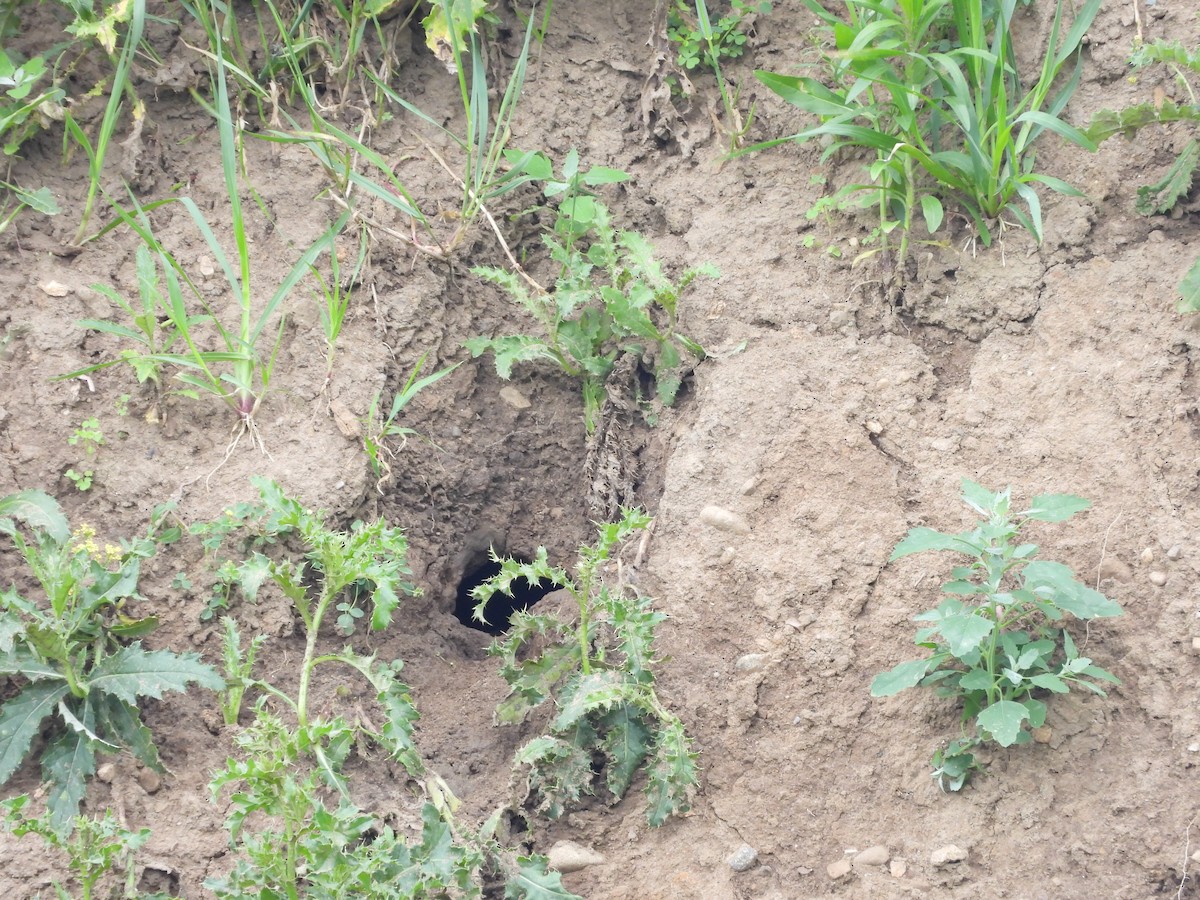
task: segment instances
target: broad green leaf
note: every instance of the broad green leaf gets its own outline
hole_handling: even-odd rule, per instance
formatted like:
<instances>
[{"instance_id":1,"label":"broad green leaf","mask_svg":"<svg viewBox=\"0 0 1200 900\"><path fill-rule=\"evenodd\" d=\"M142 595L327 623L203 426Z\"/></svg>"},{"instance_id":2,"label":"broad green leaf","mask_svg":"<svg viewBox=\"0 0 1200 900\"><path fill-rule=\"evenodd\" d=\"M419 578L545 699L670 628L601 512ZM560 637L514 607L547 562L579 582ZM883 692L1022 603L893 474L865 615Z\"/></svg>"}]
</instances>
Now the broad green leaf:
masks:
<instances>
[{"instance_id":1,"label":"broad green leaf","mask_svg":"<svg viewBox=\"0 0 1200 900\"><path fill-rule=\"evenodd\" d=\"M20 675L32 681L41 681L46 679L65 680L65 676L61 668L54 664L45 661L26 646L17 645L10 651L0 656L0 675ZM41 631L34 626L30 626L34 633ZM29 635L26 640L32 639L34 635Z\"/></svg>"},{"instance_id":2,"label":"broad green leaf","mask_svg":"<svg viewBox=\"0 0 1200 900\"><path fill-rule=\"evenodd\" d=\"M1032 507L1021 514L1028 518L1048 522L1059 522L1064 521L1074 515L1090 508L1091 502L1078 496L1062 494L1040 495L1034 498Z\"/></svg>"},{"instance_id":3,"label":"broad green leaf","mask_svg":"<svg viewBox=\"0 0 1200 900\"><path fill-rule=\"evenodd\" d=\"M917 527L910 530L906 536L896 546L889 557L889 561L894 561L908 555L929 550L950 550L964 553L965 549L960 536L944 534L935 530L925 527Z\"/></svg>"},{"instance_id":4,"label":"broad green leaf","mask_svg":"<svg viewBox=\"0 0 1200 900\"><path fill-rule=\"evenodd\" d=\"M70 690L65 683L36 682L26 687L15 697L7 701L0 709L0 783L5 783L22 762L34 736L38 734L42 721L54 712L58 703Z\"/></svg>"},{"instance_id":5,"label":"broad green leaf","mask_svg":"<svg viewBox=\"0 0 1200 900\"><path fill-rule=\"evenodd\" d=\"M1022 703L1001 700L993 704L979 713L977 720L979 727L990 735L1003 747L1011 746L1016 742L1021 731L1022 723L1029 718L1029 711Z\"/></svg>"},{"instance_id":6,"label":"broad green leaf","mask_svg":"<svg viewBox=\"0 0 1200 900\"><path fill-rule=\"evenodd\" d=\"M963 478L961 483L962 499L977 512L983 516L990 516L993 511L999 511L1003 514L1007 514L1008 491L997 493L989 491L970 479Z\"/></svg>"},{"instance_id":7,"label":"broad green leaf","mask_svg":"<svg viewBox=\"0 0 1200 900\"><path fill-rule=\"evenodd\" d=\"M140 697L161 698L164 691L185 692L189 684L194 682L205 688L218 691L224 689L224 682L212 667L199 661L198 653L177 654L171 651L146 651L136 642L112 655L104 658L92 671L88 680L88 687L114 696L134 706Z\"/></svg>"},{"instance_id":8,"label":"broad green leaf","mask_svg":"<svg viewBox=\"0 0 1200 900\"><path fill-rule=\"evenodd\" d=\"M79 812L79 808L86 791L86 780L95 773L95 754L89 741L77 732L70 730L64 732L48 746L42 757L43 776L51 784L46 799L51 827L61 835L69 834L72 828L72 820Z\"/></svg>"},{"instance_id":9,"label":"broad green leaf","mask_svg":"<svg viewBox=\"0 0 1200 900\"><path fill-rule=\"evenodd\" d=\"M1092 589L1075 580L1073 571L1067 566L1053 561L1035 560L1025 564L1022 574L1026 587L1063 610L1083 619L1120 616L1123 612L1122 608L1099 592Z\"/></svg>"},{"instance_id":10,"label":"broad green leaf","mask_svg":"<svg viewBox=\"0 0 1200 900\"><path fill-rule=\"evenodd\" d=\"M505 885L505 900L584 900L564 888L561 882L561 874L557 871L547 869L545 860L540 857L517 857L518 872L508 876Z\"/></svg>"},{"instance_id":11,"label":"broad green leaf","mask_svg":"<svg viewBox=\"0 0 1200 900\"><path fill-rule=\"evenodd\" d=\"M1044 673L1032 676L1029 680L1037 686L1055 693L1069 693L1069 685L1057 676L1050 673Z\"/></svg>"},{"instance_id":12,"label":"broad green leaf","mask_svg":"<svg viewBox=\"0 0 1200 900\"><path fill-rule=\"evenodd\" d=\"M1176 306L1177 311L1181 313L1194 313L1200 311L1200 258L1199 256L1178 286L1177 292L1182 295Z\"/></svg>"},{"instance_id":13,"label":"broad green leaf","mask_svg":"<svg viewBox=\"0 0 1200 900\"><path fill-rule=\"evenodd\" d=\"M887 672L881 673L873 679L870 689L871 696L884 697L891 696L905 689L916 686L927 674L931 666L935 661L933 657L921 660L913 660L900 663Z\"/></svg>"},{"instance_id":14,"label":"broad green leaf","mask_svg":"<svg viewBox=\"0 0 1200 900\"><path fill-rule=\"evenodd\" d=\"M934 233L939 229L944 217L944 211L941 203L934 195L926 195L921 198L921 205L923 217L925 221L927 229L930 234Z\"/></svg>"},{"instance_id":15,"label":"broad green leaf","mask_svg":"<svg viewBox=\"0 0 1200 900\"><path fill-rule=\"evenodd\" d=\"M983 641L991 635L995 623L973 613L964 613L946 617L939 623L939 629L950 651L955 657L962 659L973 651L978 650Z\"/></svg>"},{"instance_id":16,"label":"broad green leaf","mask_svg":"<svg viewBox=\"0 0 1200 900\"><path fill-rule=\"evenodd\" d=\"M0 498L0 517L12 517L20 520L30 527L45 532L58 544L65 544L71 535L69 525L57 502L45 492L38 490L26 490Z\"/></svg>"},{"instance_id":17,"label":"broad green leaf","mask_svg":"<svg viewBox=\"0 0 1200 900\"><path fill-rule=\"evenodd\" d=\"M1046 704L1041 701L1027 697L1021 702L1026 708L1029 714L1028 722L1031 728L1040 728L1045 722L1047 709Z\"/></svg>"},{"instance_id":18,"label":"broad green leaf","mask_svg":"<svg viewBox=\"0 0 1200 900\"><path fill-rule=\"evenodd\" d=\"M959 686L965 690L972 691L985 691L992 687L993 682L993 678L985 669L975 668L963 675L959 681Z\"/></svg>"}]
</instances>

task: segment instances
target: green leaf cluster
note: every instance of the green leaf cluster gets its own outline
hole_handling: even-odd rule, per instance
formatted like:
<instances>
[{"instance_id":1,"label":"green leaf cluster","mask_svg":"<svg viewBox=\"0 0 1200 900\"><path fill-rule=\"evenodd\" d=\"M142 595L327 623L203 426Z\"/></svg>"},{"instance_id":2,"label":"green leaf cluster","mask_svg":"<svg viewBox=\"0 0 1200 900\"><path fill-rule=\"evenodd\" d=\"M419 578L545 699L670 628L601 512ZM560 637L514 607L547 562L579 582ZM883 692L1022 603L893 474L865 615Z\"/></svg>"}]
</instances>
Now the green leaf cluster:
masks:
<instances>
[{"instance_id":1,"label":"green leaf cluster","mask_svg":"<svg viewBox=\"0 0 1200 900\"><path fill-rule=\"evenodd\" d=\"M595 430L610 375L622 353L634 353L653 373L658 404L671 406L687 371L706 356L701 346L677 330L678 303L684 290L699 276L717 277L717 270L707 264L685 271L677 283L666 276L647 241L637 232L614 230L606 206L588 191L589 187L623 180L624 174L606 168L581 171L574 150L567 157L562 177L554 180L549 158L536 154L524 161L522 179L545 182L547 197L561 196L551 233L543 237L558 271L554 289L545 292L511 271L492 267L475 267L473 273L502 287L540 326L540 333L474 338L464 343L475 358L491 351L499 377L509 379L514 364L546 360L582 382L585 426L589 435Z\"/></svg>"},{"instance_id":2,"label":"green leaf cluster","mask_svg":"<svg viewBox=\"0 0 1200 900\"><path fill-rule=\"evenodd\" d=\"M462 828L452 817L457 802L439 779L432 775L425 787L430 798L422 805L420 838L407 841L379 817L359 808L351 799L343 768L354 739L354 729L341 718L313 722L292 730L260 702L254 723L235 737L238 753L210 783L214 798L231 788L227 825L238 861L227 875L205 883L219 898L373 898L403 900L410 898L482 897L484 878L499 874L507 885L505 896L574 898L562 888L559 874L548 871L542 857L519 857L502 847L493 834L500 818L497 814L477 832Z\"/></svg>"},{"instance_id":3,"label":"green leaf cluster","mask_svg":"<svg viewBox=\"0 0 1200 900\"><path fill-rule=\"evenodd\" d=\"M498 724L519 724L550 699L558 710L548 723L547 732L524 745L517 753L516 764L529 767L528 788L541 812L554 819L594 790L593 758L603 758L604 785L615 801L625 795L639 769L647 768L647 818L655 826L690 808L691 795L698 783L694 754L680 719L662 705L654 690L654 628L667 617L652 609L652 600L603 583L602 569L627 537L648 527L650 519L638 510L627 510L620 521L600 526L598 542L581 547L574 577L549 563L545 548L539 548L532 563L492 556L502 571L473 590L476 618L484 622L488 602L497 593L510 595L514 581L552 585L566 592L574 601L579 618L573 622L523 611L514 614L510 631L491 645L488 652L502 659L501 674L509 686L509 694L496 708Z\"/></svg>"},{"instance_id":4,"label":"green leaf cluster","mask_svg":"<svg viewBox=\"0 0 1200 900\"><path fill-rule=\"evenodd\" d=\"M707 7L704 14L708 24L708 38L706 34L705 23L698 20L696 7L687 0L676 0L668 10L667 37L678 48L677 65L690 70L701 64L709 47L721 58L735 59L743 55L748 38L745 28L747 17L771 13L772 3L768 0L749 2L742 0L731 0L729 11L714 21L709 20Z\"/></svg>"},{"instance_id":5,"label":"green leaf cluster","mask_svg":"<svg viewBox=\"0 0 1200 900\"><path fill-rule=\"evenodd\" d=\"M1037 545L1017 542L1021 529L1028 521L1061 522L1090 507L1089 501L1070 495L1036 496L1030 508L1018 513L1010 512L1010 490L994 493L965 478L962 499L981 519L971 531L951 535L924 527L912 529L893 551L890 561L927 550L950 551L967 556L971 562L952 569L952 579L943 585L945 598L939 606L915 617L922 624L914 642L933 654L901 663L872 680L871 695L885 698L917 685L934 686L940 696L953 698L961 705L963 722L972 724L974 730L934 757L935 775L944 788L958 790L977 766L970 749L989 740L1003 747L1031 742L1031 729L1043 726L1046 715L1045 697L1081 687L1105 697L1101 683L1120 683L1116 677L1081 654L1063 621L1068 614L1083 621L1122 614L1121 606L1078 581L1067 565L1036 559Z\"/></svg>"},{"instance_id":6,"label":"green leaf cluster","mask_svg":"<svg viewBox=\"0 0 1200 900\"><path fill-rule=\"evenodd\" d=\"M126 873L127 890L124 896L138 896L143 900L156 900L166 896L161 894L149 895L131 893L128 888L136 874L132 858L151 836L150 830L145 828L134 831L125 828L111 810L106 810L102 817L78 816L73 819L68 834L58 830L48 813L32 819L23 812L29 800L27 794L0 801L0 809L5 813L5 826L17 837L33 834L41 837L46 844L65 853L68 858L68 867L78 881L81 900L92 900L98 884L108 874L122 868ZM52 885L58 898L66 900L72 896L63 885L56 881Z\"/></svg>"},{"instance_id":7,"label":"green leaf cluster","mask_svg":"<svg viewBox=\"0 0 1200 900\"><path fill-rule=\"evenodd\" d=\"M1095 115L1086 132L1091 139L1097 143L1119 134L1129 138L1148 125L1162 125L1179 121L1200 122L1200 106L1197 102L1196 93L1188 77L1200 74L1200 50L1190 52L1178 42L1159 41L1137 47L1129 60L1135 69L1156 63L1165 64L1173 70L1179 83L1188 96L1190 103L1177 103L1172 100L1137 104L1118 111L1104 110ZM1188 141L1163 177L1158 181L1138 188L1135 209L1142 215L1164 214L1173 211L1191 191L1196 173L1200 165L1200 137ZM1177 292L1180 296L1176 308L1179 313L1200 313L1200 258L1198 258L1178 285Z\"/></svg>"},{"instance_id":8,"label":"green leaf cluster","mask_svg":"<svg viewBox=\"0 0 1200 900\"><path fill-rule=\"evenodd\" d=\"M156 509L146 536L118 546L98 547L93 529L80 525L73 534L57 503L42 491L26 491L0 499L0 534L7 535L41 587L41 596L29 596L12 587L0 594L0 674L19 679L20 690L0 708L0 783L6 783L23 761L33 741L49 722L50 739L41 754L42 775L50 785L47 801L50 827L64 834L71 829L89 778L96 771L96 752L132 751L148 768L163 772L152 736L143 723L137 705L141 697L161 698L166 691L184 692L192 682L213 690L222 689L222 679L195 654L145 649L139 640L158 625L153 617L134 618L127 613L140 598L137 590L142 560L152 557L158 546L178 539L179 529L161 527L169 507Z\"/></svg>"},{"instance_id":9,"label":"green leaf cluster","mask_svg":"<svg viewBox=\"0 0 1200 900\"><path fill-rule=\"evenodd\" d=\"M872 150L876 156L868 166L869 181L848 184L838 196L863 195L863 204L878 206L883 233L901 228L900 263L906 258L909 232L918 210L932 235L944 222L944 200L962 207L986 246L1002 213L1007 212L1040 242L1043 236L1038 185L1078 197L1079 191L1061 180L1036 172L1034 143L1047 130L1091 151L1096 145L1063 120L1063 110L1080 81L1082 39L1098 12L1101 0L1085 0L1066 29L1063 2L1058 0L1038 77L1028 86L1020 77L1010 33L1017 0L998 0L991 4L952 2L948 0L846 0L847 22L824 9L816 0L803 2L823 22L832 44L825 61L834 85L809 77L756 71L759 80L790 103L819 117L819 124L791 136L755 145L750 151L786 142L819 139L828 142L823 159L846 147Z\"/></svg>"}]
</instances>

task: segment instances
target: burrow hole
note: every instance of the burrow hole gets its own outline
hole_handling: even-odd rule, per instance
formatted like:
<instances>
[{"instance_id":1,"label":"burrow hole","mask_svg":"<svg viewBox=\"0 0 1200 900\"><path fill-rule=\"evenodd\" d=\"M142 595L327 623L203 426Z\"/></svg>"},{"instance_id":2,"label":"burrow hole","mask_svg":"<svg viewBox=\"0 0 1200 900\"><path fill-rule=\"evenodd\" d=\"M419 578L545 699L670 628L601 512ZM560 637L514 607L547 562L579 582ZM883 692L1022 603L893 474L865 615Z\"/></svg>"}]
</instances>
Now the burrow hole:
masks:
<instances>
[{"instance_id":1,"label":"burrow hole","mask_svg":"<svg viewBox=\"0 0 1200 900\"><path fill-rule=\"evenodd\" d=\"M477 601L470 594L474 588L500 573L501 564L490 559L467 570L460 582L456 597L455 616L463 625L493 635L500 635L509 629L513 613L529 609L553 589L554 585L540 582L532 585L524 579L517 579L512 584L512 596L497 592L490 599L484 612L487 622L482 624L473 615ZM527 560L514 557L523 563Z\"/></svg>"}]
</instances>

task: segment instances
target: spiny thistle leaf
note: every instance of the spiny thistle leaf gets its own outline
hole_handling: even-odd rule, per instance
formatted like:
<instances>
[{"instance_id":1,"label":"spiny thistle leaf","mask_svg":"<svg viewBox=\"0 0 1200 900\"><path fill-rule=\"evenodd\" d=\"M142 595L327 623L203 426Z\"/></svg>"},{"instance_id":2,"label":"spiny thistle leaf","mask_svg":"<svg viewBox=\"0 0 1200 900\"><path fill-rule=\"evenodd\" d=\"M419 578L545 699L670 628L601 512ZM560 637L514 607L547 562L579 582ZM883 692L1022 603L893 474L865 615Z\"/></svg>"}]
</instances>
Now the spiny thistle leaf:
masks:
<instances>
[{"instance_id":1,"label":"spiny thistle leaf","mask_svg":"<svg viewBox=\"0 0 1200 900\"><path fill-rule=\"evenodd\" d=\"M606 732L602 745L609 762L606 767L607 785L615 798L623 798L636 772L646 758L649 751L651 734L635 707L627 703L611 711L601 721L602 730Z\"/></svg>"},{"instance_id":2,"label":"spiny thistle leaf","mask_svg":"<svg viewBox=\"0 0 1200 900\"><path fill-rule=\"evenodd\" d=\"M649 823L656 828L672 815L690 810L691 797L698 783L695 765L696 754L692 751L681 722L677 720L664 726L659 732L655 742L646 793L648 800L647 815Z\"/></svg>"},{"instance_id":3,"label":"spiny thistle leaf","mask_svg":"<svg viewBox=\"0 0 1200 900\"><path fill-rule=\"evenodd\" d=\"M508 878L505 889L505 900L584 900L569 891L561 884L561 873L548 869L545 859L541 857L517 857L518 872Z\"/></svg>"},{"instance_id":4,"label":"spiny thistle leaf","mask_svg":"<svg viewBox=\"0 0 1200 900\"><path fill-rule=\"evenodd\" d=\"M552 724L555 731L565 731L573 727L586 716L594 714L603 714L617 705L628 703L636 696L636 686L627 681L623 673L617 669L589 673L567 684L560 696L561 711Z\"/></svg>"},{"instance_id":5,"label":"spiny thistle leaf","mask_svg":"<svg viewBox=\"0 0 1200 900\"><path fill-rule=\"evenodd\" d=\"M100 695L101 699L97 709L98 724L104 732L119 739L146 766L160 773L165 773L150 731L143 723L136 707L123 701L112 695Z\"/></svg>"},{"instance_id":6,"label":"spiny thistle leaf","mask_svg":"<svg viewBox=\"0 0 1200 900\"><path fill-rule=\"evenodd\" d=\"M10 517L18 519L33 529L43 531L59 544L65 544L71 535L69 525L58 504L52 497L40 490L27 490L0 498L0 517ZM0 528L2 532L11 533L11 529Z\"/></svg>"},{"instance_id":7,"label":"spiny thistle leaf","mask_svg":"<svg viewBox=\"0 0 1200 900\"><path fill-rule=\"evenodd\" d=\"M1200 163L1200 141L1193 139L1188 143L1162 179L1156 183L1138 188L1135 209L1142 215L1150 215L1166 213L1173 209L1182 198L1186 197L1191 189L1194 175Z\"/></svg>"},{"instance_id":8,"label":"spiny thistle leaf","mask_svg":"<svg viewBox=\"0 0 1200 900\"><path fill-rule=\"evenodd\" d=\"M47 804L51 826L60 834L66 834L70 832L86 790L86 780L95 773L95 754L87 738L75 731L67 730L48 746L42 757L42 766L45 779L51 786L47 796Z\"/></svg>"},{"instance_id":9,"label":"spiny thistle leaf","mask_svg":"<svg viewBox=\"0 0 1200 900\"><path fill-rule=\"evenodd\" d=\"M0 783L6 782L24 759L34 736L39 732L42 721L54 712L58 703L70 690L64 682L34 682L0 708Z\"/></svg>"},{"instance_id":10,"label":"spiny thistle leaf","mask_svg":"<svg viewBox=\"0 0 1200 900\"><path fill-rule=\"evenodd\" d=\"M139 697L161 698L164 691L184 692L192 681L211 690L223 690L224 682L212 667L199 661L198 653L177 654L170 651L145 651L138 641L101 660L92 671L88 680L89 688L113 695L127 703L135 706Z\"/></svg>"}]
</instances>

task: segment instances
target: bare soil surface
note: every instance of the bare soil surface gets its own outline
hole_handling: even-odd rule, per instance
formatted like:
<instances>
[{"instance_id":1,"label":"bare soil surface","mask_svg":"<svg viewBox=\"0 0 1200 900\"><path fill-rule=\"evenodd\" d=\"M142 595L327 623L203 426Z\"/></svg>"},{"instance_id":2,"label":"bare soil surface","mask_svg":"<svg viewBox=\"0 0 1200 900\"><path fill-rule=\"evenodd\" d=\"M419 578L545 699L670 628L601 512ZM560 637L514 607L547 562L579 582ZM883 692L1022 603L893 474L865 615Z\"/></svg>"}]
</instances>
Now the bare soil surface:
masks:
<instances>
[{"instance_id":1,"label":"bare soil surface","mask_svg":"<svg viewBox=\"0 0 1200 900\"><path fill-rule=\"evenodd\" d=\"M656 428L633 427L637 498L656 518L639 584L671 618L658 631L660 694L696 739L703 779L692 813L652 830L637 791L612 808L598 800L522 836L542 853L560 839L593 847L606 861L563 877L568 888L590 898L1197 897L1200 627L1200 427L1197 323L1174 313L1175 286L1200 252L1200 213L1145 219L1132 210L1137 185L1159 178L1194 129L1150 129L1090 154L1045 138L1040 169L1082 188L1085 199L1047 195L1044 245L1011 228L1000 246L973 251L961 227L945 245L918 248L916 277L896 304L884 298L877 259L852 265L870 217L808 221L803 213L830 187L856 176L858 159L820 163L818 146L787 146L725 162L715 83L700 75L686 111L658 95L650 3L558 1L514 124L512 145L627 170L633 179L604 193L617 223L645 234L671 272L708 260L723 273L685 296L681 327L711 352ZM141 532L153 506L173 498L184 523L203 521L254 495L250 475L268 475L339 524L380 515L407 530L420 597L406 601L392 628L355 646L403 661L420 712L419 747L477 822L511 797L511 755L540 725L494 728L491 713L505 690L482 634L454 618L457 589L491 545L529 557L540 544L563 566L592 535L578 385L535 365L517 369L508 384L461 347L465 338L524 327L520 312L467 269L504 261L494 236L480 227L446 264L380 233L328 381L317 305L305 288L290 301L272 391L257 414L267 455L243 442L226 456L234 421L219 403L155 398L124 367L65 382L54 377L116 354L122 346L74 323L118 314L92 284L133 292L135 236L120 228L76 249L71 243L87 182L81 153L62 164L57 133L27 143L12 175L24 185L49 184L66 210L55 219L26 215L1 239L0 494L41 487L108 540ZM890 549L915 524L956 530L970 521L957 496L963 476L1027 499L1038 493L1075 493L1095 502L1089 513L1034 534L1046 558L1060 560L1125 607L1127 615L1075 630L1085 652L1122 678L1108 696L1054 697L1045 742L993 753L989 773L959 794L942 794L929 775L930 754L957 732L957 712L930 692L871 699L870 679L912 654L913 615L936 605L951 562L924 555L887 565ZM170 773L157 784L125 757L88 791L87 810L113 809L154 836L140 858L140 886L202 899L204 879L229 871L224 800L212 802L206 783L233 747L212 695L194 691L151 704L146 714ZM182 89L201 64L176 31L154 35L176 77L140 80L149 115L140 144L114 148L106 187L133 173L145 202L179 185L219 222L225 202L214 122ZM330 219L322 173L302 151L249 141L246 169L273 220L251 208L255 277L267 292ZM1094 25L1070 121L1177 90L1165 69L1131 78L1126 61L1136 30L1130 2L1108 2ZM161 551L142 582L147 607L165 621L150 641L219 661L219 634L202 621L204 570L199 547L187 541ZM790 72L811 56L811 16L797 0L780 0L729 74L757 104L753 139L792 134L803 118L753 81L751 68ZM391 479L376 487L359 436L375 395L385 407L423 355L433 365L462 364L415 401L403 421L422 435L395 449ZM426 209L457 210L457 189L403 117L381 125L371 139ZM279 596L234 608L245 633L269 633L262 676L288 683L304 640ZM31 897L65 874L61 859L30 839L1 835L0 897ZM454 124L455 87L413 29L398 92ZM360 806L411 820L421 795L397 767L363 759L354 772ZM1198 45L1200 30L1192 0L1160 0L1140 11L1145 36ZM105 433L90 491L78 492L64 473L84 461L67 437L94 415ZM196 271L212 263L182 210L159 216L163 239ZM1034 59L1045 41L1047 11L1037 5L1021 19L1022 53ZM535 229L498 215L510 243L541 261ZM521 40L509 29L494 41L491 64L503 74ZM700 513L710 505L738 514L747 532L714 529ZM855 861L844 875L830 866L878 844L886 863ZM6 787L6 795L38 788L32 761ZM317 707L371 701L320 688ZM26 580L11 554L0 557L0 581ZM739 873L727 861L746 844L758 861ZM935 865L934 853L954 844L962 861ZM171 586L184 570L196 589Z\"/></svg>"}]
</instances>

